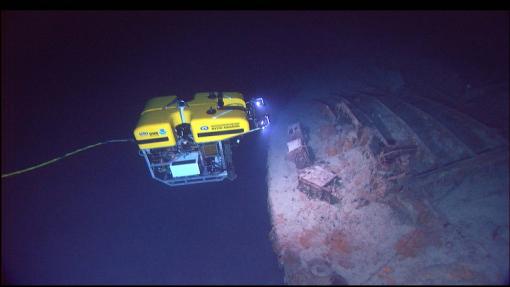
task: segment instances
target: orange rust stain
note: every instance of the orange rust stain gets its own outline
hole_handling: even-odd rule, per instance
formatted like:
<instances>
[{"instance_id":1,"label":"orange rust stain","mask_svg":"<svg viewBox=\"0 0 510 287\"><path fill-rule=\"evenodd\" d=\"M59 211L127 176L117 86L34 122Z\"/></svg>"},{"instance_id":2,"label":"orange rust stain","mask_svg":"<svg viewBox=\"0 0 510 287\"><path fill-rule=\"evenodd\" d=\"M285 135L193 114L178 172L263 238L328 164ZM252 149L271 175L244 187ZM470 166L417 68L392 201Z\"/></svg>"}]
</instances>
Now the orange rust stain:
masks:
<instances>
[{"instance_id":1,"label":"orange rust stain","mask_svg":"<svg viewBox=\"0 0 510 287\"><path fill-rule=\"evenodd\" d=\"M475 278L475 272L471 269L468 267L464 265L454 265L448 272L448 276L450 279L459 280L471 280Z\"/></svg>"},{"instance_id":2,"label":"orange rust stain","mask_svg":"<svg viewBox=\"0 0 510 287\"><path fill-rule=\"evenodd\" d=\"M286 221L286 220L283 214L281 213L280 213L276 215L274 221L275 225L281 225L285 223Z\"/></svg>"},{"instance_id":3,"label":"orange rust stain","mask_svg":"<svg viewBox=\"0 0 510 287\"><path fill-rule=\"evenodd\" d=\"M343 254L351 254L352 252L355 248L351 242L346 234L340 231L335 231L337 232L332 233L328 238L329 245L331 250L335 252L339 252Z\"/></svg>"},{"instance_id":4,"label":"orange rust stain","mask_svg":"<svg viewBox=\"0 0 510 287\"><path fill-rule=\"evenodd\" d=\"M403 235L395 245L395 249L398 255L402 256L404 258L410 257L414 257L425 247L426 243L425 233L423 229L417 228L408 233Z\"/></svg>"},{"instance_id":5,"label":"orange rust stain","mask_svg":"<svg viewBox=\"0 0 510 287\"><path fill-rule=\"evenodd\" d=\"M338 154L339 152L339 150L337 146L333 145L330 145L325 147L325 151L328 156L334 156Z\"/></svg>"},{"instance_id":6,"label":"orange rust stain","mask_svg":"<svg viewBox=\"0 0 510 287\"><path fill-rule=\"evenodd\" d=\"M302 247L306 249L311 247L315 244L313 243L318 243L317 241L320 230L316 228L311 228L313 229L306 229L299 235L298 240Z\"/></svg>"}]
</instances>

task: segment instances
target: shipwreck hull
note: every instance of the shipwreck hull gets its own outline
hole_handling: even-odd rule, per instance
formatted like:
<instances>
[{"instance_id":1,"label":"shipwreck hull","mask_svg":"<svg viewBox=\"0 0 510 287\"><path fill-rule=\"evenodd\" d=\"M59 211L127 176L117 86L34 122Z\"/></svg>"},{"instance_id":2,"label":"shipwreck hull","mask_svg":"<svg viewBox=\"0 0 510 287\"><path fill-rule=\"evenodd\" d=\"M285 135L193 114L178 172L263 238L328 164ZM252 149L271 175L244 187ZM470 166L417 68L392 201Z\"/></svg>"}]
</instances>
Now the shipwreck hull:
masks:
<instances>
[{"instance_id":1,"label":"shipwreck hull","mask_svg":"<svg viewBox=\"0 0 510 287\"><path fill-rule=\"evenodd\" d=\"M289 125L299 121L308 133L308 148L315 157L311 167L318 166L336 175L335 188L330 189L332 196L311 196L310 188L304 191L300 171L306 167L297 166L285 156L285 138L272 137L269 154L269 203L273 226L271 237L280 262L285 270L286 282L291 284L449 284L497 283L504 281L508 267L508 175L508 141L494 130L467 115L436 101L425 98L411 91L404 91L397 97L375 91L357 91L352 93L314 100L304 100L275 122L273 134L284 134ZM444 268L433 268L439 264Z\"/></svg>"}]
</instances>

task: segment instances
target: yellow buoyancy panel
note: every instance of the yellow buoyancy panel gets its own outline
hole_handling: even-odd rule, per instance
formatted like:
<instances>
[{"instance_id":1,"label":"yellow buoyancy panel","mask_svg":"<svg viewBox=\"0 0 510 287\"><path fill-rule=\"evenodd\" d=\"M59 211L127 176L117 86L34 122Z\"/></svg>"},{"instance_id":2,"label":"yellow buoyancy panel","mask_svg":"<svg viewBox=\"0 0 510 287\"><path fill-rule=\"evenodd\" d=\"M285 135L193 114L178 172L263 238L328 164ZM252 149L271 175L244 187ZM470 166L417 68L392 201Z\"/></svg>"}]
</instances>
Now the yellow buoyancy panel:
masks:
<instances>
[{"instance_id":1,"label":"yellow buoyancy panel","mask_svg":"<svg viewBox=\"0 0 510 287\"><path fill-rule=\"evenodd\" d=\"M209 92L195 94L193 100L186 103L182 115L179 110L178 103L175 96L156 97L148 101L141 115L137 126L134 131L134 135L140 149L160 148L173 146L176 144L175 133L175 127L183 123L187 123L191 125L192 136L197 143L220 141L249 131L249 125L244 108L246 108L246 104L241 93L231 92L223 92L223 102L225 109L217 109L218 99L209 97ZM236 106L239 107L236 109L229 109Z\"/></svg>"},{"instance_id":2,"label":"yellow buoyancy panel","mask_svg":"<svg viewBox=\"0 0 510 287\"><path fill-rule=\"evenodd\" d=\"M172 126L170 122L170 117L169 112L161 109L142 113L138 122L137 126L134 131L135 138L140 149L146 149L167 147L174 146L176 142Z\"/></svg>"},{"instance_id":3,"label":"yellow buoyancy panel","mask_svg":"<svg viewBox=\"0 0 510 287\"><path fill-rule=\"evenodd\" d=\"M174 146L176 141L173 130L173 126L171 125L169 112L165 110L165 106L175 106L177 97L174 95L169 96L157 97L148 100L138 122L137 126L134 131L134 135L140 149L160 148Z\"/></svg>"},{"instance_id":4,"label":"yellow buoyancy panel","mask_svg":"<svg viewBox=\"0 0 510 287\"><path fill-rule=\"evenodd\" d=\"M161 110L166 106L171 107L175 107L177 100L176 102L176 97L177 96L174 95L170 96L166 96L153 98L149 100L146 104L142 113L142 114L153 111L157 111Z\"/></svg>"},{"instance_id":5,"label":"yellow buoyancy panel","mask_svg":"<svg viewBox=\"0 0 510 287\"><path fill-rule=\"evenodd\" d=\"M195 142L200 143L219 141L224 140L249 131L249 123L246 117L246 111L239 109L227 109L230 107L235 106L244 109L246 105L241 93L229 92L223 92L223 101L225 109L217 109L217 98L209 98L209 93L199 93L195 94L194 100L189 103L192 110L191 130ZM214 111L214 113L208 112L209 111Z\"/></svg>"}]
</instances>

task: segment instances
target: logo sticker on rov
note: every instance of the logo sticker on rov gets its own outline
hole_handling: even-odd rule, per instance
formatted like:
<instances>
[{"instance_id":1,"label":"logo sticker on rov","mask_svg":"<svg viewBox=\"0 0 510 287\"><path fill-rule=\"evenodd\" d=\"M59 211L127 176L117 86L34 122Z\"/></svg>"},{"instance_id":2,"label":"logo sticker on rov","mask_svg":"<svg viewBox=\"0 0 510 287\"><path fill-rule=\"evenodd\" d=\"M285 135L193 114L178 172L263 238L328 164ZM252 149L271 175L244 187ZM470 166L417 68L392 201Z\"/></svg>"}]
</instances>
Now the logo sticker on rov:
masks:
<instances>
[{"instance_id":1,"label":"logo sticker on rov","mask_svg":"<svg viewBox=\"0 0 510 287\"><path fill-rule=\"evenodd\" d=\"M208 126L202 126L201 125L200 130L208 130Z\"/></svg>"},{"instance_id":2,"label":"logo sticker on rov","mask_svg":"<svg viewBox=\"0 0 510 287\"><path fill-rule=\"evenodd\" d=\"M153 137L151 136L166 135L167 133L168 132L164 129L160 129L159 131L149 132L145 131L139 132L139 135L142 136L149 136Z\"/></svg>"}]
</instances>

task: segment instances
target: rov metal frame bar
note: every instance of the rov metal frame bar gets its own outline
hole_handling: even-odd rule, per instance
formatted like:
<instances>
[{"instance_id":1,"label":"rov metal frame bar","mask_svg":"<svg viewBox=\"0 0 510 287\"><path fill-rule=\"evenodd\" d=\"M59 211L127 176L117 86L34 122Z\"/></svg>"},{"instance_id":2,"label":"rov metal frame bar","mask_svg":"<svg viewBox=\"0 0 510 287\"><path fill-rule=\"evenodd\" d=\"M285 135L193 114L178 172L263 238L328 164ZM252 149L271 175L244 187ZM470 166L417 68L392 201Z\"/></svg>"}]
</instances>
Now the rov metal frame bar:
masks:
<instances>
[{"instance_id":1,"label":"rov metal frame bar","mask_svg":"<svg viewBox=\"0 0 510 287\"><path fill-rule=\"evenodd\" d=\"M202 175L189 176L173 178L166 180L161 179L155 175L154 170L155 167L164 166L168 164L155 163L151 163L148 157L148 150L140 150L140 155L144 157L148 168L152 178L167 185L172 186L186 185L198 183L211 182L216 182L223 181L224 179L229 177L229 168L232 164L231 159L231 154L226 155L223 145L224 143L220 141L218 143L218 147L219 155L221 160L222 172L212 174L202 170ZM202 165L201 169L205 168L202 161ZM230 152L230 149L227 149L227 152Z\"/></svg>"}]
</instances>

